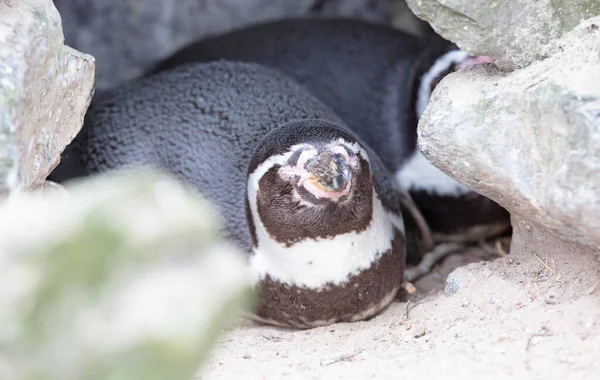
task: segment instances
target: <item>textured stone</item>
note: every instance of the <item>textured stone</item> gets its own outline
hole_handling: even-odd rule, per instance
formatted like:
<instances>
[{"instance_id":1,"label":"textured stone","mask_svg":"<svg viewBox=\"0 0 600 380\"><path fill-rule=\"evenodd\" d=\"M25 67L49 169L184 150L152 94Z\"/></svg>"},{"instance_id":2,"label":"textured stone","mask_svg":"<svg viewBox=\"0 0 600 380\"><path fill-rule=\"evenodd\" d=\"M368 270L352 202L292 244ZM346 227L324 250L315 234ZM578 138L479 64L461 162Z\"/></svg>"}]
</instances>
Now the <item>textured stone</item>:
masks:
<instances>
[{"instance_id":1,"label":"textured stone","mask_svg":"<svg viewBox=\"0 0 600 380\"><path fill-rule=\"evenodd\" d=\"M600 250L600 16L584 22L557 43L555 55L510 74L504 73L490 65L477 66L446 76L435 89L430 102L419 124L419 146L424 155L436 166L459 182L492 199L518 217L554 233L562 239Z\"/></svg>"},{"instance_id":2,"label":"textured stone","mask_svg":"<svg viewBox=\"0 0 600 380\"><path fill-rule=\"evenodd\" d=\"M218 216L206 201L171 177L154 173L123 172L103 175L67 185L70 194L66 197L50 193L38 192L15 196L0 206L0 356L0 378L15 380L191 379L200 361L223 328L230 326L242 309L252 305L251 278L243 254L217 237L220 226Z\"/></svg>"},{"instance_id":3,"label":"textured stone","mask_svg":"<svg viewBox=\"0 0 600 380\"><path fill-rule=\"evenodd\" d=\"M59 163L59 155L80 129L93 91L94 69L94 58L65 46L60 16L51 0L0 1L0 190L22 188L26 189L41 184L49 173Z\"/></svg>"},{"instance_id":4,"label":"textured stone","mask_svg":"<svg viewBox=\"0 0 600 380\"><path fill-rule=\"evenodd\" d=\"M552 43L576 26L581 20L600 15L600 1L596 0L434 0L406 0L409 6L417 16L431 24L435 31L445 38L455 43L462 49L474 55L488 55L495 59L498 67L510 69L526 66L534 61L550 54L552 50Z\"/></svg>"},{"instance_id":5,"label":"textured stone","mask_svg":"<svg viewBox=\"0 0 600 380\"><path fill-rule=\"evenodd\" d=\"M449 274L446 280L444 291L444 295L453 295L457 293L462 290L463 284L463 279L469 272L464 268L458 268Z\"/></svg>"}]
</instances>

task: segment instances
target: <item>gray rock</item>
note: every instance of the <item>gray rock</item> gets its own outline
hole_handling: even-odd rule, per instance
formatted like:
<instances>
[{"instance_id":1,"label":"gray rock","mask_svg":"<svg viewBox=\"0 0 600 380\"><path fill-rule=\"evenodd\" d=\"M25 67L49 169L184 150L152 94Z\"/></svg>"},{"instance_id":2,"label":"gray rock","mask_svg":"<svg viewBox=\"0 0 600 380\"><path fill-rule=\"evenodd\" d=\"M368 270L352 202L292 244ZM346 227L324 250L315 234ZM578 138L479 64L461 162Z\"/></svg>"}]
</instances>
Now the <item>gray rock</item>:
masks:
<instances>
[{"instance_id":1,"label":"gray rock","mask_svg":"<svg viewBox=\"0 0 600 380\"><path fill-rule=\"evenodd\" d=\"M393 22L395 26L412 33L420 34L424 23L413 15L407 8L404 0L196 0L155 0L135 1L107 0L100 1L88 0L53 0L62 15L67 44L98 58L96 84L100 90L109 88L136 77L158 60L167 56L184 45L202 38L265 21L293 17L351 17L379 23L389 24Z\"/></svg>"},{"instance_id":2,"label":"gray rock","mask_svg":"<svg viewBox=\"0 0 600 380\"><path fill-rule=\"evenodd\" d=\"M164 57L188 43L197 39L262 21L289 16L299 16L307 14L315 0L274 1L270 0L156 0L134 1L110 0L53 0L61 13L67 44L92 55L98 60L96 84L98 89L105 89L138 76L154 62Z\"/></svg>"},{"instance_id":3,"label":"gray rock","mask_svg":"<svg viewBox=\"0 0 600 380\"><path fill-rule=\"evenodd\" d=\"M491 65L483 65L448 75L434 90L431 101L419 124L419 146L424 155L436 166L454 179L498 203L520 218L554 233L558 238L600 250L600 16L584 22L556 43L557 54L508 75Z\"/></svg>"},{"instance_id":4,"label":"gray rock","mask_svg":"<svg viewBox=\"0 0 600 380\"><path fill-rule=\"evenodd\" d=\"M51 0L0 1L0 192L9 189L25 189L41 184L49 173L59 163L59 155L81 128L84 114L89 104L93 90L94 70L94 58L65 46L60 17Z\"/></svg>"},{"instance_id":5,"label":"gray rock","mask_svg":"<svg viewBox=\"0 0 600 380\"><path fill-rule=\"evenodd\" d=\"M219 238L220 217L206 200L171 176L151 172L145 173L127 171L102 175L67 184L69 195L42 191L14 197L0 205L0 358L0 379L15 380L191 379L217 337L239 319L240 313L254 305L251 276L244 253Z\"/></svg>"},{"instance_id":6,"label":"gray rock","mask_svg":"<svg viewBox=\"0 0 600 380\"><path fill-rule=\"evenodd\" d=\"M345 17L361 19L373 22L384 23L389 23L391 15L391 4L394 2L401 2L397 0L315 0L310 13L322 17Z\"/></svg>"},{"instance_id":7,"label":"gray rock","mask_svg":"<svg viewBox=\"0 0 600 380\"><path fill-rule=\"evenodd\" d=\"M444 291L445 295L453 295L457 293L462 289L464 280L463 282L464 277L468 275L468 271L463 268L458 268L449 274L446 280L445 287Z\"/></svg>"},{"instance_id":8,"label":"gray rock","mask_svg":"<svg viewBox=\"0 0 600 380\"><path fill-rule=\"evenodd\" d=\"M512 69L518 67L524 67L536 60L550 54L553 41L559 38L576 26L581 20L600 15L600 1L596 0L464 0L406 0L409 6L418 17L430 23L436 32L455 43L462 49L474 55L488 55L495 59L498 67Z\"/></svg>"}]
</instances>

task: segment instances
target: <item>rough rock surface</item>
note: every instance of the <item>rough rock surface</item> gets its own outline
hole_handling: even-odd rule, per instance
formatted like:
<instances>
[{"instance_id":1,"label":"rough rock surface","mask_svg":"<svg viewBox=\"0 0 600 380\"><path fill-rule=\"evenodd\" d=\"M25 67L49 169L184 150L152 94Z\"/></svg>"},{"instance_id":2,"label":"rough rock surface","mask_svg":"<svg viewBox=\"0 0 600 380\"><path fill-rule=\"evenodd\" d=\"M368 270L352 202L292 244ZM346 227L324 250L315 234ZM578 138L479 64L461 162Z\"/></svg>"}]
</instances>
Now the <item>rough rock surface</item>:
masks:
<instances>
[{"instance_id":1,"label":"rough rock surface","mask_svg":"<svg viewBox=\"0 0 600 380\"><path fill-rule=\"evenodd\" d=\"M509 69L526 66L536 60L549 55L552 51L552 42L578 25L581 20L600 15L600 1L596 0L461 0L406 0L409 6L417 16L431 24L435 31L445 38L456 43L460 48L474 55L488 55L495 59L499 67Z\"/></svg>"},{"instance_id":2,"label":"rough rock surface","mask_svg":"<svg viewBox=\"0 0 600 380\"><path fill-rule=\"evenodd\" d=\"M190 379L219 333L237 318L241 309L250 305L251 279L243 254L217 237L220 226L217 215L208 203L170 176L151 173L124 172L104 175L68 184L69 194L33 193L14 197L0 206L0 379L21 380Z\"/></svg>"},{"instance_id":3,"label":"rough rock surface","mask_svg":"<svg viewBox=\"0 0 600 380\"><path fill-rule=\"evenodd\" d=\"M93 92L94 72L94 58L65 46L60 16L51 0L0 1L0 190L30 187L41 184L49 173L58 163L60 153L80 129Z\"/></svg>"},{"instance_id":4,"label":"rough rock surface","mask_svg":"<svg viewBox=\"0 0 600 380\"><path fill-rule=\"evenodd\" d=\"M447 76L435 89L430 103L419 124L419 146L424 155L435 165L461 183L499 203L513 214L535 225L542 226L568 241L579 243L600 251L600 16L586 21L556 43L557 54L510 74L505 74L491 65L476 67Z\"/></svg>"}]
</instances>

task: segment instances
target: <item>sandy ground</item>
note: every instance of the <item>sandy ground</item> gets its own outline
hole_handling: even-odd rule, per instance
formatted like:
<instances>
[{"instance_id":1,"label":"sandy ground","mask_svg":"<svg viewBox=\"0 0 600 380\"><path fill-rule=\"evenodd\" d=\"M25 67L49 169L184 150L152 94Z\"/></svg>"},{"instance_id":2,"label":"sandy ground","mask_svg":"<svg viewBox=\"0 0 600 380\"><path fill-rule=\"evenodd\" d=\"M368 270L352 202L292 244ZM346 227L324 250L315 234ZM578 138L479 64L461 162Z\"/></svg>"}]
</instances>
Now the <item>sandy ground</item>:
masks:
<instances>
[{"instance_id":1,"label":"sandy ground","mask_svg":"<svg viewBox=\"0 0 600 380\"><path fill-rule=\"evenodd\" d=\"M434 378L457 379L600 379L600 263L597 256L585 254L566 255L550 247L541 255L524 248L513 249L509 255L501 258L493 250L471 249L459 255L450 256L429 275L416 283L418 294L411 296L410 302L396 301L384 313L367 322L337 324L327 327L299 331L260 326L249 322L223 335L197 379L401 379Z\"/></svg>"}]
</instances>

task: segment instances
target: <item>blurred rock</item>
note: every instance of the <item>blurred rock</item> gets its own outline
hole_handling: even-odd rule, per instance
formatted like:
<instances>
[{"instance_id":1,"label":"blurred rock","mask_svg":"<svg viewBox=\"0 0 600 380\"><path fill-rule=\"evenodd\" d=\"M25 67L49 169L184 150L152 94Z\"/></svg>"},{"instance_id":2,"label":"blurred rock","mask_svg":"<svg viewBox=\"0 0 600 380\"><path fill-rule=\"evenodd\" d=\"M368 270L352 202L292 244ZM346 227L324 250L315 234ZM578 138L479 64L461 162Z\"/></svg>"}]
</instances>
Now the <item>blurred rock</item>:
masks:
<instances>
[{"instance_id":1,"label":"blurred rock","mask_svg":"<svg viewBox=\"0 0 600 380\"><path fill-rule=\"evenodd\" d=\"M59 163L59 155L80 129L93 92L94 58L65 46L60 17L51 0L0 1L0 192L9 189L25 189L41 184L49 173Z\"/></svg>"},{"instance_id":2,"label":"blurred rock","mask_svg":"<svg viewBox=\"0 0 600 380\"><path fill-rule=\"evenodd\" d=\"M104 175L68 185L70 197L58 197L53 193L31 193L14 197L0 206L0 378L15 380L103 380L107 379L190 380L215 338L238 317L241 309L251 306L250 279L243 254L216 237L220 228L219 217L204 200L168 176L149 173L122 172Z\"/></svg>"},{"instance_id":3,"label":"blurred rock","mask_svg":"<svg viewBox=\"0 0 600 380\"><path fill-rule=\"evenodd\" d=\"M69 193L61 184L54 182L50 181L46 181L42 183L31 188L31 192L38 192L44 194L44 195L49 194L61 197L68 197Z\"/></svg>"},{"instance_id":4,"label":"blurred rock","mask_svg":"<svg viewBox=\"0 0 600 380\"><path fill-rule=\"evenodd\" d=\"M360 19L373 22L389 24L391 20L391 6L393 2L404 2L397 0L315 0L311 9L311 15L323 17L344 17Z\"/></svg>"},{"instance_id":5,"label":"blurred rock","mask_svg":"<svg viewBox=\"0 0 600 380\"><path fill-rule=\"evenodd\" d=\"M82 51L94 55L98 61L96 82L99 89L105 89L134 78L155 61L165 57L186 44L203 37L228 31L232 29L263 21L284 17L307 15L315 0L274 1L270 0L156 0L134 1L110 0L53 0L62 16L67 43Z\"/></svg>"},{"instance_id":6,"label":"blurred rock","mask_svg":"<svg viewBox=\"0 0 600 380\"><path fill-rule=\"evenodd\" d=\"M431 24L435 31L445 38L455 43L462 49L473 55L486 55L492 57L500 68L512 69L525 66L550 54L552 50L552 43L576 26L581 20L600 15L600 0L493 0L406 0L409 6L417 16Z\"/></svg>"},{"instance_id":7,"label":"blurred rock","mask_svg":"<svg viewBox=\"0 0 600 380\"><path fill-rule=\"evenodd\" d=\"M413 34L419 34L424 23L413 15L407 7L404 0L197 0L149 0L136 2L115 0L94 1L90 0L53 0L62 16L67 43L82 51L93 55L98 59L96 85L100 90L109 88L136 77L158 60L162 59L187 44L202 38L265 21L293 17L347 17L394 25Z\"/></svg>"},{"instance_id":8,"label":"blurred rock","mask_svg":"<svg viewBox=\"0 0 600 380\"><path fill-rule=\"evenodd\" d=\"M448 75L436 88L427 109L419 123L419 146L424 155L435 165L459 182L495 201L519 218L553 233L559 238L588 247L600 252L600 85L600 16L584 22L557 43L555 55L510 74L503 73L492 65L477 66Z\"/></svg>"}]
</instances>

